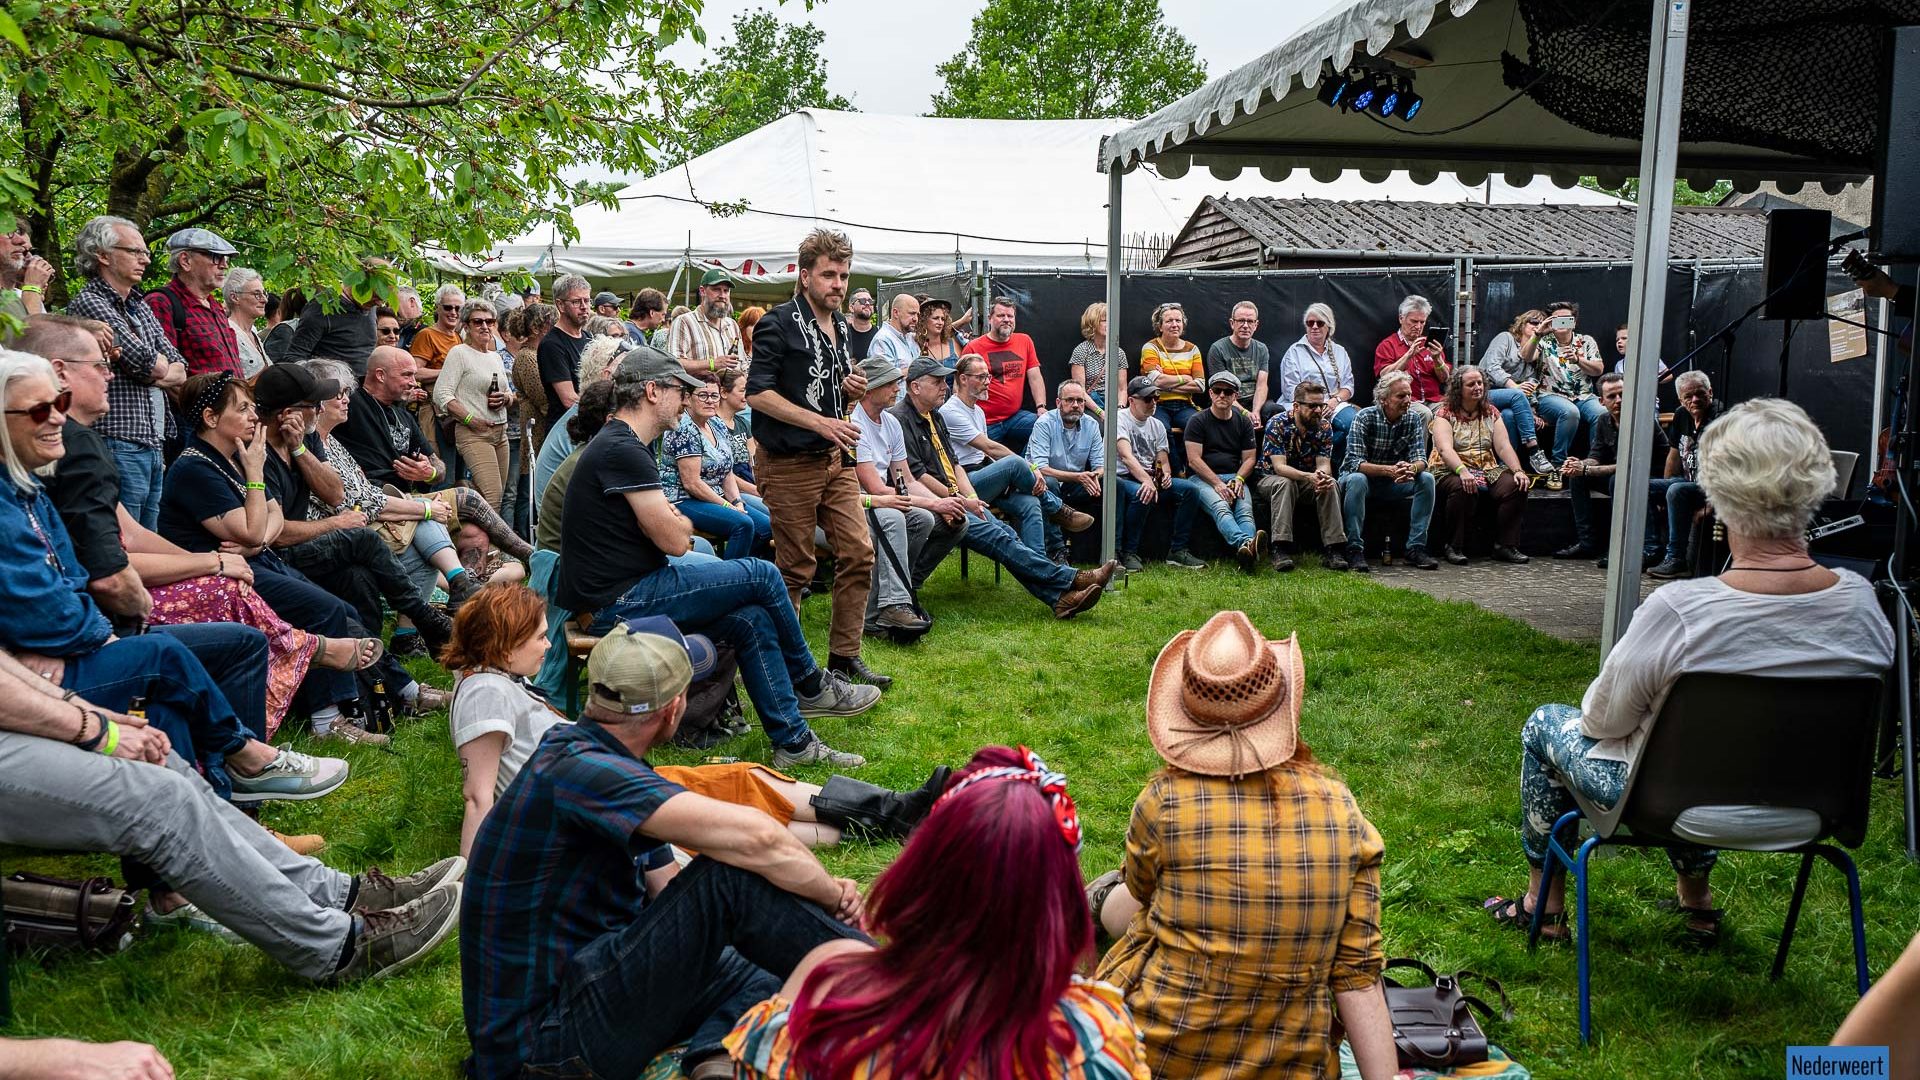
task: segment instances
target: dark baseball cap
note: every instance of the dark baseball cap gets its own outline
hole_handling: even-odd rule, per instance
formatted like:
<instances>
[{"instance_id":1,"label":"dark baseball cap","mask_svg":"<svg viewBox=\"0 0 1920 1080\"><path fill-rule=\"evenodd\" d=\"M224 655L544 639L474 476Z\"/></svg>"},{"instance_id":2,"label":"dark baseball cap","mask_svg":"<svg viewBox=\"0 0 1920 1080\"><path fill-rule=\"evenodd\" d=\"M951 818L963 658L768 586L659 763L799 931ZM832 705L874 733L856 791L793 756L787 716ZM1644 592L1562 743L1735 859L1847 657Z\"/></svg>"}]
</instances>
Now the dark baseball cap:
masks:
<instances>
[{"instance_id":1,"label":"dark baseball cap","mask_svg":"<svg viewBox=\"0 0 1920 1080\"><path fill-rule=\"evenodd\" d=\"M258 377L254 390L256 406L261 413L269 413L297 405L317 405L338 395L341 386L336 380L320 378L302 364L296 363L270 364Z\"/></svg>"},{"instance_id":2,"label":"dark baseball cap","mask_svg":"<svg viewBox=\"0 0 1920 1080\"><path fill-rule=\"evenodd\" d=\"M682 365L660 350L649 345L637 345L622 355L615 370L614 377L616 384L674 381L687 388L696 389L705 386L704 382L687 371Z\"/></svg>"},{"instance_id":3,"label":"dark baseball cap","mask_svg":"<svg viewBox=\"0 0 1920 1080\"><path fill-rule=\"evenodd\" d=\"M1145 398L1157 398L1161 392L1153 376L1147 375L1139 375L1132 378L1127 385L1130 396Z\"/></svg>"},{"instance_id":4,"label":"dark baseball cap","mask_svg":"<svg viewBox=\"0 0 1920 1080\"><path fill-rule=\"evenodd\" d=\"M952 374L955 369L942 361L923 356L913 361L907 370L906 377L909 382L927 376L936 376L944 378Z\"/></svg>"}]
</instances>

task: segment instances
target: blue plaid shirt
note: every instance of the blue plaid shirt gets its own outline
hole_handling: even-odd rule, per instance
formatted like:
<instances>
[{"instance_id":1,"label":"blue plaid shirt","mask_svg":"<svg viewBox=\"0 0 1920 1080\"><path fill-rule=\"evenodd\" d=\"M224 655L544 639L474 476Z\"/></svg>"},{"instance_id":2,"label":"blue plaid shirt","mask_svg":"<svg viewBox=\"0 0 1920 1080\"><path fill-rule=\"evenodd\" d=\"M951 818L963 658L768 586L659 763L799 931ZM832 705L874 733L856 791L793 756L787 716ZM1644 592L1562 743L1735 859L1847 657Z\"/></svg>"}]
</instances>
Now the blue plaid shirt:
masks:
<instances>
[{"instance_id":1,"label":"blue plaid shirt","mask_svg":"<svg viewBox=\"0 0 1920 1080\"><path fill-rule=\"evenodd\" d=\"M1428 456L1426 433L1418 413L1410 407L1398 422L1389 422L1378 404L1359 410L1347 435L1345 458L1340 467L1341 475L1357 472L1362 463L1391 465L1409 461L1424 462Z\"/></svg>"},{"instance_id":2,"label":"blue plaid shirt","mask_svg":"<svg viewBox=\"0 0 1920 1080\"><path fill-rule=\"evenodd\" d=\"M114 377L107 387L109 411L92 425L101 435L152 448L161 448L174 423L163 391L151 385L169 363L185 361L136 289L123 298L100 278L90 279L66 309L70 316L99 320L110 326L120 353L113 363Z\"/></svg>"},{"instance_id":3,"label":"blue plaid shirt","mask_svg":"<svg viewBox=\"0 0 1920 1080\"><path fill-rule=\"evenodd\" d=\"M516 1077L544 1010L553 1002L568 962L592 941L619 932L636 920L647 900L640 873L672 861L667 845L643 836L638 829L665 801L686 789L661 777L597 723L586 720L552 728L486 817L473 842L462 905L460 941L464 1014L473 1049L473 1078Z\"/></svg>"}]
</instances>

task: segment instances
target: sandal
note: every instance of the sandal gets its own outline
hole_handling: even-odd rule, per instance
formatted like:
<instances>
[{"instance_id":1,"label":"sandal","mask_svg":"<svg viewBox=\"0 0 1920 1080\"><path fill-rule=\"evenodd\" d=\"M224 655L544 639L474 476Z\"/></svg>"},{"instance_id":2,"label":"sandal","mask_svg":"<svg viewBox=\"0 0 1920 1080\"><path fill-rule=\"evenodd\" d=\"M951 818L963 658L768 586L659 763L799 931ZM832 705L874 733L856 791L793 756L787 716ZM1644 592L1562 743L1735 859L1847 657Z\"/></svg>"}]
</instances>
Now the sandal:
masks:
<instances>
[{"instance_id":1,"label":"sandal","mask_svg":"<svg viewBox=\"0 0 1920 1080\"><path fill-rule=\"evenodd\" d=\"M1697 908L1684 905L1676 898L1671 897L1656 903L1656 909L1683 916L1683 928L1687 945L1705 950L1715 948L1720 941L1724 909L1714 908Z\"/></svg>"},{"instance_id":2,"label":"sandal","mask_svg":"<svg viewBox=\"0 0 1920 1080\"><path fill-rule=\"evenodd\" d=\"M1099 875L1086 885L1086 895L1094 926L1096 953L1104 953L1113 943L1114 939L1106 933L1101 917L1101 911L1110 894L1124 882L1122 872L1116 869Z\"/></svg>"},{"instance_id":3,"label":"sandal","mask_svg":"<svg viewBox=\"0 0 1920 1080\"><path fill-rule=\"evenodd\" d=\"M374 637L351 639L332 639L315 634L319 644L315 652L314 663L325 669L346 671L365 670L379 661L386 651L380 640ZM339 666L326 660L325 656L327 648L332 640L351 640L355 646L353 657L346 666Z\"/></svg>"},{"instance_id":4,"label":"sandal","mask_svg":"<svg viewBox=\"0 0 1920 1080\"><path fill-rule=\"evenodd\" d=\"M1496 896L1483 901L1482 908L1500 925L1510 927L1525 933L1530 933L1533 914L1525 909L1524 900L1520 898L1510 899ZM1545 912L1541 914L1541 939L1559 941L1567 938L1565 912Z\"/></svg>"}]
</instances>

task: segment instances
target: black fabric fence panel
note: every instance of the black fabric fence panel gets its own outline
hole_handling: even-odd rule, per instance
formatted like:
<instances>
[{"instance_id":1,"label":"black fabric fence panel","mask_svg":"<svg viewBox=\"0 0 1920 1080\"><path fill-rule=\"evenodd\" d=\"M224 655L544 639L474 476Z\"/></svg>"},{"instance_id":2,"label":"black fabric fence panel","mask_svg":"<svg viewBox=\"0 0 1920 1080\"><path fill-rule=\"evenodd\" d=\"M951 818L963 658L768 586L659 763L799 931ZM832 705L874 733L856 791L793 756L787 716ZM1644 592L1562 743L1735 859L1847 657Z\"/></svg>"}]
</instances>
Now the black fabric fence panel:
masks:
<instances>
[{"instance_id":1,"label":"black fabric fence panel","mask_svg":"<svg viewBox=\"0 0 1920 1080\"><path fill-rule=\"evenodd\" d=\"M1372 383L1371 357L1377 342L1397 329L1397 306L1410 292L1427 296L1436 305L1436 323L1451 318L1452 270L1381 269L1326 271L1212 272L1130 271L1122 279L1122 324L1110 325L1110 335L1122 345L1128 370L1136 369L1141 345L1154 335L1149 316L1162 302L1180 302L1188 316L1185 337L1204 350L1227 333L1229 314L1236 303L1249 299L1260 308L1260 326L1255 335L1277 356L1301 336L1304 311L1313 302L1327 302L1335 312L1336 338L1350 353L1355 369L1356 393L1368 401ZM1106 300L1106 276L1094 271L991 271L988 294L1011 297L1020 308L1018 329L1032 336L1049 388L1067 377L1070 354L1081 341L1080 317L1088 305ZM984 329L986 311L982 312L975 329Z\"/></svg>"},{"instance_id":2,"label":"black fabric fence panel","mask_svg":"<svg viewBox=\"0 0 1920 1080\"><path fill-rule=\"evenodd\" d=\"M951 316L957 319L974 305L975 270L969 270L897 280L883 280L877 285L876 306L876 321L887 320L892 298L902 293L930 296L946 300L952 305ZM975 326L982 323L982 316L975 315Z\"/></svg>"}]
</instances>

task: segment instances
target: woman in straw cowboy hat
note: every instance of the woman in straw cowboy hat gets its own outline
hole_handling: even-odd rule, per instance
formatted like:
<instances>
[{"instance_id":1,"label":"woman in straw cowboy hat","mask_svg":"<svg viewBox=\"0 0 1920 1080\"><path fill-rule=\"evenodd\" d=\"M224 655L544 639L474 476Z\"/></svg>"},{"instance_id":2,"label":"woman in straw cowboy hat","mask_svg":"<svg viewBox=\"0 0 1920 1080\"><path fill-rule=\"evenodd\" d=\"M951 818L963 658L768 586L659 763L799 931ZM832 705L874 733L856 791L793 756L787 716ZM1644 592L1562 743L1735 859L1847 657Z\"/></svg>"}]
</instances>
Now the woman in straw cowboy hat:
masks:
<instances>
[{"instance_id":1,"label":"woman in straw cowboy hat","mask_svg":"<svg viewBox=\"0 0 1920 1080\"><path fill-rule=\"evenodd\" d=\"M1267 641L1242 612L1228 611L1174 637L1158 656L1150 678L1146 711L1149 737L1168 767L1151 779L1132 812L1124 867L1090 886L1096 920L1120 938L1099 966L1098 977L1121 987L1146 1040L1150 1070L1158 1077L1315 1078L1338 1074L1337 1042L1331 1035L1336 1007L1366 1080L1391 1076L1398 1065L1380 980L1384 960L1379 925L1380 836L1361 813L1347 787L1319 765L1298 734L1305 671L1296 637Z\"/></svg>"}]
</instances>

